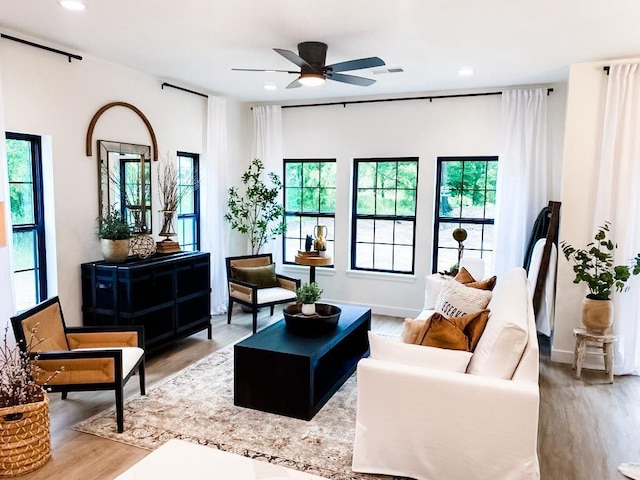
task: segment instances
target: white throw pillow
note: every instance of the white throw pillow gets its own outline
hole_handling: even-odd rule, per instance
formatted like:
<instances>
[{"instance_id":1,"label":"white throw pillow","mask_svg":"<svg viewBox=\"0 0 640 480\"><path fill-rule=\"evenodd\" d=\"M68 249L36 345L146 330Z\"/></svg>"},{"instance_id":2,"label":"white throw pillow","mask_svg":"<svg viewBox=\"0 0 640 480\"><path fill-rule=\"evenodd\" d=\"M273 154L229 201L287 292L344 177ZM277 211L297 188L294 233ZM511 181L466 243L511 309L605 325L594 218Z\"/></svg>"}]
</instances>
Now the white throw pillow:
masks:
<instances>
[{"instance_id":1,"label":"white throw pillow","mask_svg":"<svg viewBox=\"0 0 640 480\"><path fill-rule=\"evenodd\" d=\"M435 308L435 304L442 287L448 279L446 278L451 278L438 273L427 275L426 277L424 306L423 307L424 310L432 310Z\"/></svg>"},{"instance_id":2,"label":"white throw pillow","mask_svg":"<svg viewBox=\"0 0 640 480\"><path fill-rule=\"evenodd\" d=\"M464 316L471 313L475 313L486 308L492 297L492 292L488 290L484 290L468 287L452 278L445 281L441 289L435 304L435 311L441 313L447 318Z\"/></svg>"},{"instance_id":3,"label":"white throw pillow","mask_svg":"<svg viewBox=\"0 0 640 480\"><path fill-rule=\"evenodd\" d=\"M465 351L444 349L419 345L408 344L389 338L378 335L372 332L368 332L370 348L370 357L377 360L381 360L399 364L422 367L426 367L455 372L465 373L470 360L473 354Z\"/></svg>"}]
</instances>

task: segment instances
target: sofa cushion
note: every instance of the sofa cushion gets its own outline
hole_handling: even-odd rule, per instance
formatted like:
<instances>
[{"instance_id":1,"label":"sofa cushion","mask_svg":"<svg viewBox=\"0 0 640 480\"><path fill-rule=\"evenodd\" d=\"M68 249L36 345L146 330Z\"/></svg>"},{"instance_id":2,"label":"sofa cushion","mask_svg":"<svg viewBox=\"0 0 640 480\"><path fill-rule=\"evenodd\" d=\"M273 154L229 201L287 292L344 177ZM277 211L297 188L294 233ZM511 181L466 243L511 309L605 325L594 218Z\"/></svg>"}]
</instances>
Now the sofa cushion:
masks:
<instances>
[{"instance_id":1,"label":"sofa cushion","mask_svg":"<svg viewBox=\"0 0 640 480\"><path fill-rule=\"evenodd\" d=\"M480 311L486 308L492 296L492 292L473 288L467 287L453 279L449 279L443 285L436 301L435 310L448 318L462 316Z\"/></svg>"},{"instance_id":2,"label":"sofa cushion","mask_svg":"<svg viewBox=\"0 0 640 480\"><path fill-rule=\"evenodd\" d=\"M486 323L488 315L488 310L481 311L459 317L447 318L437 312L424 322L420 331L416 336L414 343L426 346L449 349L471 351L477 342L477 338L472 338L468 332L473 331L474 333L481 332L478 328L469 330L469 326L477 322L481 326Z\"/></svg>"},{"instance_id":3,"label":"sofa cushion","mask_svg":"<svg viewBox=\"0 0 640 480\"><path fill-rule=\"evenodd\" d=\"M405 343L411 344L415 344L418 336L426 320L422 318L417 318L413 319L409 318L405 318L403 325L403 330L401 336L401 340Z\"/></svg>"},{"instance_id":4,"label":"sofa cushion","mask_svg":"<svg viewBox=\"0 0 640 480\"><path fill-rule=\"evenodd\" d=\"M472 356L472 352L467 352L456 350L451 350L408 344L389 338L378 335L372 332L368 332L370 348L370 358L400 364L413 366L435 368L455 372L464 373Z\"/></svg>"},{"instance_id":5,"label":"sofa cushion","mask_svg":"<svg viewBox=\"0 0 640 480\"><path fill-rule=\"evenodd\" d=\"M261 266L243 267L231 266L232 278L256 285L260 288L278 287L279 285L275 271L275 264L272 264Z\"/></svg>"},{"instance_id":6,"label":"sofa cushion","mask_svg":"<svg viewBox=\"0 0 640 480\"><path fill-rule=\"evenodd\" d=\"M485 290L493 290L495 286L497 279L495 275L487 279L478 281L468 272L466 268L463 267L455 277L455 280L463 284L468 287L480 289Z\"/></svg>"},{"instance_id":7,"label":"sofa cushion","mask_svg":"<svg viewBox=\"0 0 640 480\"><path fill-rule=\"evenodd\" d=\"M413 319L409 318L405 318L403 325L403 330L401 335L401 339L404 343L415 344L421 331L426 321L433 315L434 311L423 310L419 316ZM476 313L473 320L467 324L463 331L469 341L469 345L470 351L474 351L487 323L489 315L489 310L483 310L480 314Z\"/></svg>"},{"instance_id":8,"label":"sofa cushion","mask_svg":"<svg viewBox=\"0 0 640 480\"><path fill-rule=\"evenodd\" d=\"M528 330L529 296L525 271L521 267L508 272L500 278L493 293L493 297L488 306L491 311L486 327L477 345L467 373L505 379L511 379L523 353L528 337Z\"/></svg>"},{"instance_id":9,"label":"sofa cushion","mask_svg":"<svg viewBox=\"0 0 640 480\"><path fill-rule=\"evenodd\" d=\"M438 273L434 273L436 274L427 275L425 279L426 280L425 289L425 296L423 310L432 310L435 308L435 304L442 287L449 277Z\"/></svg>"}]
</instances>

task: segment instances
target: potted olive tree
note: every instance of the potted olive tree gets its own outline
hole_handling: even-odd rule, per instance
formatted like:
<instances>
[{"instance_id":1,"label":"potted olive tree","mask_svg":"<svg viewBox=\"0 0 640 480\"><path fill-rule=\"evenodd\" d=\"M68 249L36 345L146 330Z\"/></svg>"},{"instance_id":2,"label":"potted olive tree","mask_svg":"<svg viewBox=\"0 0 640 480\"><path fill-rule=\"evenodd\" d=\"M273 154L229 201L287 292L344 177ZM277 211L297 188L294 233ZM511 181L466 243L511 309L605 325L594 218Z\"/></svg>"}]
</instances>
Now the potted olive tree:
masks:
<instances>
[{"instance_id":1,"label":"potted olive tree","mask_svg":"<svg viewBox=\"0 0 640 480\"><path fill-rule=\"evenodd\" d=\"M301 313L304 315L312 315L316 313L315 303L320 300L323 290L319 287L317 283L313 282L309 284L305 284L296 290L296 299L297 303L301 304Z\"/></svg>"},{"instance_id":2,"label":"potted olive tree","mask_svg":"<svg viewBox=\"0 0 640 480\"><path fill-rule=\"evenodd\" d=\"M101 240L101 249L104 259L109 262L119 263L124 261L128 256L132 231L130 226L124 220L119 212L111 209L100 221L100 225L98 231L98 235Z\"/></svg>"},{"instance_id":3,"label":"potted olive tree","mask_svg":"<svg viewBox=\"0 0 640 480\"><path fill-rule=\"evenodd\" d=\"M597 231L594 237L594 241L587 244L586 249L578 249L565 242L561 242L562 252L567 260L573 263L573 269L575 276L573 283L586 283L589 293L583 301L582 314L582 322L590 333L602 334L612 323L613 307L611 296L614 289L620 292L626 291L625 285L631 276L640 274L640 254L636 255L630 265L613 265L613 253L618 246L607 237L610 230L610 222L605 222Z\"/></svg>"},{"instance_id":4,"label":"potted olive tree","mask_svg":"<svg viewBox=\"0 0 640 480\"><path fill-rule=\"evenodd\" d=\"M273 186L266 185L262 179L264 168L262 161L255 158L241 178L244 185L244 191L242 195L237 187L230 188L228 192L228 211L223 217L230 223L232 228L248 236L252 255L259 254L261 249L268 241L285 232L286 228L284 220L284 207L279 203L278 198L279 193L282 188L282 183L277 174L271 172L267 175Z\"/></svg>"}]
</instances>

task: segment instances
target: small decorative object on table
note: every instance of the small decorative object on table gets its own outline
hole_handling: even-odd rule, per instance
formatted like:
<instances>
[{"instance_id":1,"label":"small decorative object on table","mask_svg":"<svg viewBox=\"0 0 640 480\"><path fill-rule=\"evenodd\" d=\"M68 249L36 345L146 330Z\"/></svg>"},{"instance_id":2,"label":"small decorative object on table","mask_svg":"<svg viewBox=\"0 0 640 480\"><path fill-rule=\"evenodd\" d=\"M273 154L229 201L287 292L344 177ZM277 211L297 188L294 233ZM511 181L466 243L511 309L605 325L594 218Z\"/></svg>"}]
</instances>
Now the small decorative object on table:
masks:
<instances>
[{"instance_id":1,"label":"small decorative object on table","mask_svg":"<svg viewBox=\"0 0 640 480\"><path fill-rule=\"evenodd\" d=\"M149 257L155 253L157 248L156 243L152 236L145 234L138 234L131 238L130 245L130 250L133 255L137 255L140 259L145 259Z\"/></svg>"},{"instance_id":2,"label":"small decorative object on table","mask_svg":"<svg viewBox=\"0 0 640 480\"><path fill-rule=\"evenodd\" d=\"M131 228L124 220L119 212L115 210L110 210L107 215L101 218L99 223L98 234L101 241L101 251L104 258L107 262L119 263L124 261L128 257L130 246Z\"/></svg>"},{"instance_id":3,"label":"small decorative object on table","mask_svg":"<svg viewBox=\"0 0 640 480\"><path fill-rule=\"evenodd\" d=\"M303 315L312 315L316 313L315 304L321 297L323 290L319 287L317 283L313 282L302 286L296 290L296 300L301 306L300 310Z\"/></svg>"},{"instance_id":4,"label":"small decorative object on table","mask_svg":"<svg viewBox=\"0 0 640 480\"><path fill-rule=\"evenodd\" d=\"M625 284L632 275L638 275L640 271L640 253L636 255L629 265L613 265L613 252L618 246L607 238L610 228L610 222L605 222L598 230L594 237L595 242L587 243L587 249L577 249L564 241L560 242L564 256L569 261L573 262L573 270L576 275L573 283L585 282L590 292L583 301L582 312L582 321L588 333L603 334L611 325L613 321L613 304L611 300L612 291L614 287L618 292L626 292Z\"/></svg>"},{"instance_id":5,"label":"small decorative object on table","mask_svg":"<svg viewBox=\"0 0 640 480\"><path fill-rule=\"evenodd\" d=\"M306 235L305 244L305 252L310 252L313 244L313 239L311 235Z\"/></svg>"},{"instance_id":6,"label":"small decorative object on table","mask_svg":"<svg viewBox=\"0 0 640 480\"><path fill-rule=\"evenodd\" d=\"M316 237L314 243L314 249L318 252L326 250L326 242L325 238L328 231L326 225L317 225L315 228L315 235Z\"/></svg>"},{"instance_id":7,"label":"small decorative object on table","mask_svg":"<svg viewBox=\"0 0 640 480\"><path fill-rule=\"evenodd\" d=\"M49 400L47 394L36 382L34 378L37 367L31 360L27 352L22 352L18 346L9 347L7 339L8 325L5 329L4 342L0 350L0 477L23 475L39 468L50 459ZM33 330L32 337L36 334Z\"/></svg>"},{"instance_id":8,"label":"small decorative object on table","mask_svg":"<svg viewBox=\"0 0 640 480\"><path fill-rule=\"evenodd\" d=\"M336 328L340 317L341 311L339 307L332 305L320 303L315 303L315 313L310 315L302 313L302 304L290 305L283 309L284 318L287 328L296 333L307 335L311 335L328 332Z\"/></svg>"}]
</instances>

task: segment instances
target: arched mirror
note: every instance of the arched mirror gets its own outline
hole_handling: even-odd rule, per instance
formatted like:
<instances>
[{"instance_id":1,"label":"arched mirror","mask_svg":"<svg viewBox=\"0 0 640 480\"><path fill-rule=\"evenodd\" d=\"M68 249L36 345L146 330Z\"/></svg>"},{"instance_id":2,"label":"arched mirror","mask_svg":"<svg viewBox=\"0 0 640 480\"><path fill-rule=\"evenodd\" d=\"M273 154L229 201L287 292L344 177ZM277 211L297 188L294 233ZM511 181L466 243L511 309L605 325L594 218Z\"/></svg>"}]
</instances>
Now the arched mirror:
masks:
<instances>
[{"instance_id":1,"label":"arched mirror","mask_svg":"<svg viewBox=\"0 0 640 480\"><path fill-rule=\"evenodd\" d=\"M99 162L99 205L101 217L105 216L110 209L120 212L123 218L131 225L136 233L152 233L151 196L151 175L150 146L132 144L110 141L98 140Z\"/></svg>"}]
</instances>

